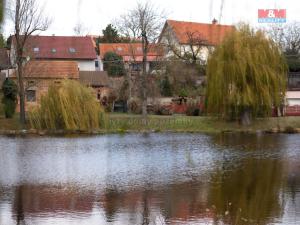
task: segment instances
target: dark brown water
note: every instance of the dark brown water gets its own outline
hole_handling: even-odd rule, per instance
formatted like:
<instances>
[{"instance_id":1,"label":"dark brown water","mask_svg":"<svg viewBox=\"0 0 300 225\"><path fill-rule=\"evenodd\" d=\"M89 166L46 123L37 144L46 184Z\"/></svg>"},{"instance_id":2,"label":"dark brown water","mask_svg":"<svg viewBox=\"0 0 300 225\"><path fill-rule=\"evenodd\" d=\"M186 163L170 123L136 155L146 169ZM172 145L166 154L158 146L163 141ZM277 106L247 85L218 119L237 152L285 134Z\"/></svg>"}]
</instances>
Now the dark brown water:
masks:
<instances>
[{"instance_id":1,"label":"dark brown water","mask_svg":"<svg viewBox=\"0 0 300 225\"><path fill-rule=\"evenodd\" d=\"M232 135L214 136L183 134L152 134L150 135L110 135L97 137L77 138L16 138L0 137L0 225L21 224L32 225L69 225L78 224L82 225L115 224L202 224L300 224L300 135Z\"/></svg>"}]
</instances>

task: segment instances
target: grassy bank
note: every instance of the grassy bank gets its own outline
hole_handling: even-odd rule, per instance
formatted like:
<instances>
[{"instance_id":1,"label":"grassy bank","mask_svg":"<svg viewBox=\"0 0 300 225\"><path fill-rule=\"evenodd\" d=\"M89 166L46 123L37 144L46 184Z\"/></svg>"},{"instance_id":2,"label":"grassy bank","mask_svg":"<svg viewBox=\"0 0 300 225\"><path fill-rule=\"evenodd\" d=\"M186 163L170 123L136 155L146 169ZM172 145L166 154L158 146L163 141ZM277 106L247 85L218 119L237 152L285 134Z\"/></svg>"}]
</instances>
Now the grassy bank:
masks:
<instances>
[{"instance_id":1,"label":"grassy bank","mask_svg":"<svg viewBox=\"0 0 300 225\"><path fill-rule=\"evenodd\" d=\"M124 131L129 130L139 131L142 130L165 131L186 132L195 132L214 133L230 131L243 132L243 131L252 132L272 130L276 129L285 130L293 128L300 128L300 117L267 118L258 119L253 122L250 126L242 126L237 122L229 122L223 121L217 118L207 117L191 117L178 115L172 116L149 116L145 122L142 117L138 115L118 114L110 114L109 117L109 124L108 129L109 131L124 130Z\"/></svg>"},{"instance_id":2,"label":"grassy bank","mask_svg":"<svg viewBox=\"0 0 300 225\"><path fill-rule=\"evenodd\" d=\"M148 116L146 120L143 120L143 117L139 115L119 114L109 114L107 120L106 128L98 132L101 133L109 133L133 131L133 132L146 131L165 132L163 131L184 132L196 132L209 133L232 132L252 132L272 130L276 132L279 127L281 132L287 131L288 132L300 127L300 117L267 118L259 119L255 120L250 126L242 126L236 122L227 122L211 117L191 117L178 115L170 116L158 116L152 115ZM0 116L0 130L3 134L6 131L20 131L22 128L18 119L18 114L12 119L5 119L2 113ZM27 126L27 130L31 128Z\"/></svg>"}]
</instances>

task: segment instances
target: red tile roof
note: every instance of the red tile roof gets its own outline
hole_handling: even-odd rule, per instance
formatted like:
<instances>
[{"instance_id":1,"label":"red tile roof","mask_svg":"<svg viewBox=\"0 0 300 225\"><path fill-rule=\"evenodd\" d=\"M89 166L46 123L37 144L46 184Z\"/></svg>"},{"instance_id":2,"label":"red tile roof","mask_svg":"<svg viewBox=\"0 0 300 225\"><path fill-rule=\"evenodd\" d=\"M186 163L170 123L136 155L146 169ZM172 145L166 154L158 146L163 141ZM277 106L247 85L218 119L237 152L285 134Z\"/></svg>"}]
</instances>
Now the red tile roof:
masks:
<instances>
[{"instance_id":1,"label":"red tile roof","mask_svg":"<svg viewBox=\"0 0 300 225\"><path fill-rule=\"evenodd\" d=\"M48 79L79 79L79 76L78 63L73 61L43 61L37 60L35 61L29 61L24 67L24 77L27 78ZM16 77L16 73L12 73L12 77Z\"/></svg>"},{"instance_id":2,"label":"red tile roof","mask_svg":"<svg viewBox=\"0 0 300 225\"><path fill-rule=\"evenodd\" d=\"M199 33L199 36L208 42L208 44L212 45L216 45L220 43L224 38L226 34L227 34L235 29L234 26L230 25L212 24L199 23L193 22L188 22L171 20L167 20L165 27L166 27L166 25L170 26L171 28L174 32L180 44L189 44L189 38L187 34L188 33Z\"/></svg>"},{"instance_id":3,"label":"red tile roof","mask_svg":"<svg viewBox=\"0 0 300 225\"><path fill-rule=\"evenodd\" d=\"M101 59L103 59L105 54L108 52L114 52L121 56L122 56L124 61L131 61L129 60L141 62L143 57L142 44L140 43L114 43L112 44L106 43L104 44L100 44L99 46ZM151 44L149 45L148 60L150 61L154 61L163 56L163 50L159 45L155 44Z\"/></svg>"},{"instance_id":4,"label":"red tile roof","mask_svg":"<svg viewBox=\"0 0 300 225\"><path fill-rule=\"evenodd\" d=\"M77 59L89 60L96 59L97 57L95 49L91 37L64 36L31 36L27 42L26 48L29 53L28 53L32 58L39 59L70 59L79 60ZM33 51L35 47L36 51Z\"/></svg>"}]
</instances>

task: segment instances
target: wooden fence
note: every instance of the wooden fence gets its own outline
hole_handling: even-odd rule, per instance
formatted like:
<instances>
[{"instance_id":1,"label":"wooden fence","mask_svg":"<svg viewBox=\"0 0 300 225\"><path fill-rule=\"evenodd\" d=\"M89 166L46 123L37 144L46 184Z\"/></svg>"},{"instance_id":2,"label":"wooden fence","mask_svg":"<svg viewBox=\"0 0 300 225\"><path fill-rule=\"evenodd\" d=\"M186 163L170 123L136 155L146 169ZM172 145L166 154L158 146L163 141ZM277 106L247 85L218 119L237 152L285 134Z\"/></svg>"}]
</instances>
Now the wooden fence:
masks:
<instances>
[{"instance_id":1,"label":"wooden fence","mask_svg":"<svg viewBox=\"0 0 300 225\"><path fill-rule=\"evenodd\" d=\"M298 106L287 106L285 111L285 115L288 116L300 116L300 105L296 105Z\"/></svg>"}]
</instances>

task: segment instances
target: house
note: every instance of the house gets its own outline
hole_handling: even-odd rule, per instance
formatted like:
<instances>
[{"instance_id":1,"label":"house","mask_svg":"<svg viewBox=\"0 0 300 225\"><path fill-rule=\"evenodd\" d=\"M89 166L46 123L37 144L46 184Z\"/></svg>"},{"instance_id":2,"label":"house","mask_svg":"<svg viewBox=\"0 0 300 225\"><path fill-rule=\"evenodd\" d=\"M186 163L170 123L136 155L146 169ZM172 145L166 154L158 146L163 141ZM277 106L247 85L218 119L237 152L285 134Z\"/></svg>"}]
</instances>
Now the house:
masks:
<instances>
[{"instance_id":1,"label":"house","mask_svg":"<svg viewBox=\"0 0 300 225\"><path fill-rule=\"evenodd\" d=\"M103 68L103 62L105 54L109 52L113 52L121 56L122 56L124 63L130 65L131 72L132 71L141 71L142 69L143 55L142 43L105 43L101 44L100 42L99 47L100 54L101 64ZM152 71L156 69L157 67L157 63L163 58L164 54L164 53L162 49L159 45L155 44L149 44L149 50L147 56L147 71Z\"/></svg>"},{"instance_id":2,"label":"house","mask_svg":"<svg viewBox=\"0 0 300 225\"><path fill-rule=\"evenodd\" d=\"M104 98L108 99L111 93L112 89L110 88L108 75L107 72L103 71L80 71L79 74L79 81L83 84L94 89L95 93L96 96L99 101L103 101Z\"/></svg>"},{"instance_id":3,"label":"house","mask_svg":"<svg viewBox=\"0 0 300 225\"><path fill-rule=\"evenodd\" d=\"M30 61L34 60L59 61L68 61L77 62L79 71L93 71L100 70L99 63L93 43L92 38L90 37L66 36L30 36L26 42L25 51L25 57L29 59ZM11 58L12 62L15 62L15 42L12 37L11 52Z\"/></svg>"},{"instance_id":4,"label":"house","mask_svg":"<svg viewBox=\"0 0 300 225\"><path fill-rule=\"evenodd\" d=\"M288 75L288 85L286 95L286 104L285 115L290 116L300 116L300 72L289 72Z\"/></svg>"},{"instance_id":5,"label":"house","mask_svg":"<svg viewBox=\"0 0 300 225\"><path fill-rule=\"evenodd\" d=\"M231 32L235 29L233 25L224 25L218 24L217 20L214 19L211 24L200 23L194 22L190 22L171 20L167 20L164 26L158 41L158 43L163 44L167 49L166 55L170 57L171 56L182 56L186 54L192 54L201 59L206 61L210 50L214 48L216 45L220 44L227 34Z\"/></svg>"},{"instance_id":6,"label":"house","mask_svg":"<svg viewBox=\"0 0 300 225\"><path fill-rule=\"evenodd\" d=\"M24 83L26 99L26 109L28 109L28 106L33 106L37 104L43 94L47 93L49 86L53 84L58 84L64 79L70 79L79 80L78 62L73 61L69 61L39 60L33 60L35 61L30 61L25 65L23 69ZM9 77L17 82L16 71Z\"/></svg>"}]
</instances>

